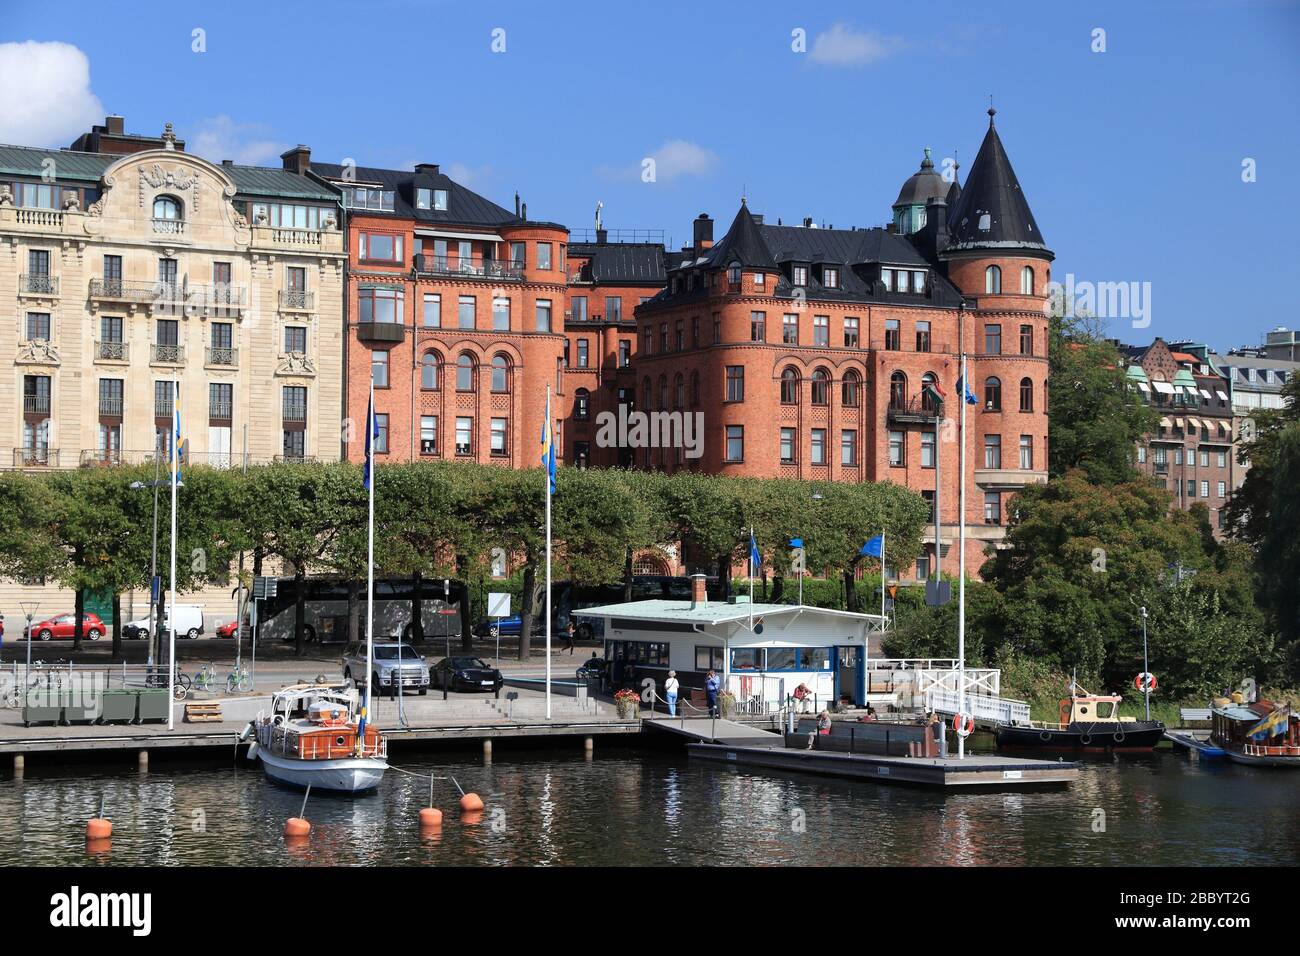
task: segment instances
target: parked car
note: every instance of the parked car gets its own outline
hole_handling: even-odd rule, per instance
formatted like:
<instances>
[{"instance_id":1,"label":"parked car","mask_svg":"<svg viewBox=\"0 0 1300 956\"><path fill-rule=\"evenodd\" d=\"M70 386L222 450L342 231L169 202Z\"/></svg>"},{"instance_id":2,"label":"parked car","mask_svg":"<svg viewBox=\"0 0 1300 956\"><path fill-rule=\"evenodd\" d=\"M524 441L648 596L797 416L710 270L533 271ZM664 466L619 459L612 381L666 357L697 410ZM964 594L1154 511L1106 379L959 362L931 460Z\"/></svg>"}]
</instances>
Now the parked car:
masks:
<instances>
[{"instance_id":1,"label":"parked car","mask_svg":"<svg viewBox=\"0 0 1300 956\"><path fill-rule=\"evenodd\" d=\"M480 637L491 637L491 628L499 624L500 629L499 636L519 636L521 629L521 619L519 615L513 615L499 619L484 617L474 626L474 633ZM544 632L544 617L534 615L532 633L536 634Z\"/></svg>"},{"instance_id":2,"label":"parked car","mask_svg":"<svg viewBox=\"0 0 1300 956\"><path fill-rule=\"evenodd\" d=\"M583 663L576 671L576 679L582 681L593 679L601 679L606 672L608 665L608 661L596 657L592 657Z\"/></svg>"},{"instance_id":3,"label":"parked car","mask_svg":"<svg viewBox=\"0 0 1300 956\"><path fill-rule=\"evenodd\" d=\"M375 643L373 664L366 661L367 647L365 642L357 642L348 645L341 660L344 680L351 680L359 686L364 686L371 677L375 680L374 692L384 695L395 696L397 689L416 688L420 695L426 695L430 684L430 670L423 656L410 644L393 642Z\"/></svg>"},{"instance_id":4,"label":"parked car","mask_svg":"<svg viewBox=\"0 0 1300 956\"><path fill-rule=\"evenodd\" d=\"M232 620L218 626L215 631L215 637L228 639L234 637L238 626L236 620ZM245 618L243 636L246 637L250 634L250 622Z\"/></svg>"},{"instance_id":5,"label":"parked car","mask_svg":"<svg viewBox=\"0 0 1300 956\"><path fill-rule=\"evenodd\" d=\"M500 689L504 682L501 672L479 658L464 656L442 658L434 667L432 676L433 686L442 689L445 680L447 688L453 690L479 691L488 690L495 692Z\"/></svg>"},{"instance_id":6,"label":"parked car","mask_svg":"<svg viewBox=\"0 0 1300 956\"><path fill-rule=\"evenodd\" d=\"M205 632L202 607L198 605L184 604L176 604L175 609L177 621L176 626L176 635L190 639L196 639ZM154 621L150 614L145 617L128 623L123 626L123 636L130 639L148 638L152 632ZM171 626L166 614L167 609L164 605L163 635L167 635Z\"/></svg>"},{"instance_id":7,"label":"parked car","mask_svg":"<svg viewBox=\"0 0 1300 956\"><path fill-rule=\"evenodd\" d=\"M66 639L75 637L75 613L67 613L50 618L32 625L31 632L36 639L47 641L56 638ZM106 630L103 621L94 613L84 611L82 635L91 641L99 640Z\"/></svg>"}]
</instances>

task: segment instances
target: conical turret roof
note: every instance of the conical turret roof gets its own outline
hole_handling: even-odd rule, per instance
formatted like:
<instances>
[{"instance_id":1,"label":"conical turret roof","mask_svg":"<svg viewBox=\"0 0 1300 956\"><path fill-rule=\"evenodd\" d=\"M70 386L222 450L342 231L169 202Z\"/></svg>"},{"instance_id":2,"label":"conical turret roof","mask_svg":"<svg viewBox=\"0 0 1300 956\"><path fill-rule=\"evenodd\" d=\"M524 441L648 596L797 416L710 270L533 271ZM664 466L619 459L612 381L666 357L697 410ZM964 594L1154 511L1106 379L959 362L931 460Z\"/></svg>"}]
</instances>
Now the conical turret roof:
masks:
<instances>
[{"instance_id":1,"label":"conical turret roof","mask_svg":"<svg viewBox=\"0 0 1300 956\"><path fill-rule=\"evenodd\" d=\"M956 205L949 217L949 228L953 240L946 251L1016 249L1048 251L993 122L996 110L989 108L990 125Z\"/></svg>"}]
</instances>

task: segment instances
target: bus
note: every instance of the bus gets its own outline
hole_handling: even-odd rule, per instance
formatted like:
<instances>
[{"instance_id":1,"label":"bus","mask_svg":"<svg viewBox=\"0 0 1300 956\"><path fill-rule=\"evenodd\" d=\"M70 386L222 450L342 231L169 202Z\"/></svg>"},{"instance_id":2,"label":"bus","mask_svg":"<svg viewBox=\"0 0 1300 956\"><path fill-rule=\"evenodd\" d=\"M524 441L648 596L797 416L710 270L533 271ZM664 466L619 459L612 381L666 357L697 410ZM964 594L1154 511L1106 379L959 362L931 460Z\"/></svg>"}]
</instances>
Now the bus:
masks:
<instances>
[{"instance_id":1,"label":"bus","mask_svg":"<svg viewBox=\"0 0 1300 956\"><path fill-rule=\"evenodd\" d=\"M622 583L589 586L565 581L553 584L552 601L554 625L561 634L568 626L572 611L587 608L624 602L624 587ZM682 576L640 575L633 577L631 600L691 600L691 578ZM603 639L603 619L582 619L576 621L575 636L581 640ZM706 592L710 601L723 601L721 583L715 575L706 578Z\"/></svg>"},{"instance_id":2,"label":"bus","mask_svg":"<svg viewBox=\"0 0 1300 956\"><path fill-rule=\"evenodd\" d=\"M340 643L348 641L348 582L339 579L309 578L306 582L304 640L308 642ZM374 633L377 640L412 639L411 615L414 585L411 579L385 579L374 581ZM264 640L293 642L298 586L295 578L280 578L275 597L257 602L258 638ZM442 581L424 579L421 583L421 614L425 639L459 637L461 630L459 602L447 604ZM363 582L358 589L359 635L364 640L366 623L366 588Z\"/></svg>"}]
</instances>

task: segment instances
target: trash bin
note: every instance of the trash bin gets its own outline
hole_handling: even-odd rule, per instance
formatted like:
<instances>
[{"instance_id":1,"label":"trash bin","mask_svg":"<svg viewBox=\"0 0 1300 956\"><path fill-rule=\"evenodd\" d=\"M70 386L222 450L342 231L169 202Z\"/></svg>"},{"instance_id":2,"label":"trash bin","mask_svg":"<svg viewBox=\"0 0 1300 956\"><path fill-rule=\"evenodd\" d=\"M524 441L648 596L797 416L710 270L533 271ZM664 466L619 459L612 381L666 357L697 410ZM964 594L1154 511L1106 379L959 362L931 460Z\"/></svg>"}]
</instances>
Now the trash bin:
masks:
<instances>
[{"instance_id":1,"label":"trash bin","mask_svg":"<svg viewBox=\"0 0 1300 956\"><path fill-rule=\"evenodd\" d=\"M102 707L99 716L100 723L107 723L120 721L130 723L136 719L140 691L136 690L123 688L103 691L100 695Z\"/></svg>"},{"instance_id":2,"label":"trash bin","mask_svg":"<svg viewBox=\"0 0 1300 956\"><path fill-rule=\"evenodd\" d=\"M168 691L164 689L146 689L138 691L139 697L137 718L140 723L149 720L156 720L167 721L170 716L170 699Z\"/></svg>"},{"instance_id":3,"label":"trash bin","mask_svg":"<svg viewBox=\"0 0 1300 956\"><path fill-rule=\"evenodd\" d=\"M23 714L24 725L28 727L37 722L49 722L57 724L63 719L63 708L59 690L55 688L37 687L29 690L24 701Z\"/></svg>"},{"instance_id":4,"label":"trash bin","mask_svg":"<svg viewBox=\"0 0 1300 956\"><path fill-rule=\"evenodd\" d=\"M76 721L91 723L98 721L102 712L102 691L97 688L65 689L62 694L63 714L64 721L69 723Z\"/></svg>"}]
</instances>

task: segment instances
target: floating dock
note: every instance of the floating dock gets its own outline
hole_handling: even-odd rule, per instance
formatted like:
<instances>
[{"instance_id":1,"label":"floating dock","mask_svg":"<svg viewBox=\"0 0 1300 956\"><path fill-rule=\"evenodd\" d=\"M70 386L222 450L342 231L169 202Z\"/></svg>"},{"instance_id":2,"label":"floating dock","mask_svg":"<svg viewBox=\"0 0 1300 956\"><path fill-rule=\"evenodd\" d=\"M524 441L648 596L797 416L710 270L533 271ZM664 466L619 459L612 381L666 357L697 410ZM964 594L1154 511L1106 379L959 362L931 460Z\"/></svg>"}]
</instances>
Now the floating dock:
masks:
<instances>
[{"instance_id":1,"label":"floating dock","mask_svg":"<svg viewBox=\"0 0 1300 956\"><path fill-rule=\"evenodd\" d=\"M1211 731L1207 729L1167 729L1164 735L1173 745L1177 750L1195 752L1203 759L1223 759L1227 758L1227 752L1218 746L1211 743L1209 739Z\"/></svg>"},{"instance_id":2,"label":"floating dock","mask_svg":"<svg viewBox=\"0 0 1300 956\"><path fill-rule=\"evenodd\" d=\"M776 745L752 746L692 742L687 748L690 757L733 765L933 788L943 790L971 788L1010 789L1038 786L1062 786L1073 782L1079 776L1079 763L1071 761L1052 761L989 755L968 755L963 759L952 757L897 757L784 747L779 736L771 735Z\"/></svg>"}]
</instances>

